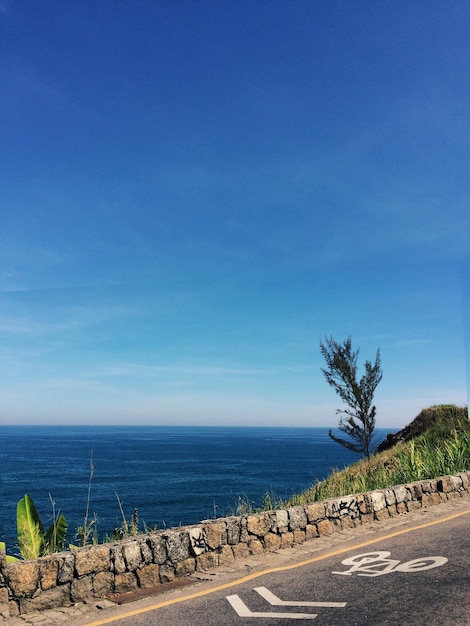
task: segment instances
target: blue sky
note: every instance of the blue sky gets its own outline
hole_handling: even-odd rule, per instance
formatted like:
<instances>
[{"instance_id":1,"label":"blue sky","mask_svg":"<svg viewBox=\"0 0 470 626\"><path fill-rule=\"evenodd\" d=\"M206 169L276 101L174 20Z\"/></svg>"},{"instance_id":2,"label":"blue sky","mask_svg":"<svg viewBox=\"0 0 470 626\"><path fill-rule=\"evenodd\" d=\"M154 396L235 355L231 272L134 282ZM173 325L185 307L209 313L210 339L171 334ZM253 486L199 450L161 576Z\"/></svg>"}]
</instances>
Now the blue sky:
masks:
<instances>
[{"instance_id":1,"label":"blue sky","mask_svg":"<svg viewBox=\"0 0 470 626\"><path fill-rule=\"evenodd\" d=\"M470 339L470 175L470 5L465 2L238 0L157 2L137 0L0 0L0 363L0 419L5 423L193 424L335 426L340 402L321 375L320 339L331 334L340 342L350 334L363 362L381 348L384 376L376 394L378 427L403 427L424 407L443 402L467 403Z\"/></svg>"}]
</instances>

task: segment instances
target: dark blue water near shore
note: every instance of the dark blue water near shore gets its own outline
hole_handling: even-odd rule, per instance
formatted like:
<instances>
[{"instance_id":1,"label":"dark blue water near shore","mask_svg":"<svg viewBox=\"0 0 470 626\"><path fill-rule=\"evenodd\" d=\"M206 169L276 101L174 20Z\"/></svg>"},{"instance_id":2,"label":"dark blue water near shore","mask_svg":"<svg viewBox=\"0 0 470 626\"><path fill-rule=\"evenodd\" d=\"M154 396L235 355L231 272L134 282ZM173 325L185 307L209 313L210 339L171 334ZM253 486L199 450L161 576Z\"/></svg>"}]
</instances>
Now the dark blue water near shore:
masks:
<instances>
[{"instance_id":1,"label":"dark blue water near shore","mask_svg":"<svg viewBox=\"0 0 470 626\"><path fill-rule=\"evenodd\" d=\"M16 541L16 503L26 492L31 495L45 524L49 525L51 520L50 494L69 523L68 539L72 541L77 526L83 523L86 506L91 452L94 469L91 491L90 516L96 513L101 537L123 521L116 497L118 493L128 520L136 507L142 521L160 528L188 524L234 512L239 497L246 498L258 506L267 491L284 498L308 488L315 480L324 478L333 467L343 467L356 460L357 456L332 441L328 436L328 430L319 428L169 427L163 426L115 427L41 426L29 427L1 426L0 430L1 496L0 519L0 540L5 541L13 554ZM378 441L384 438L388 431L377 432Z\"/></svg>"}]
</instances>

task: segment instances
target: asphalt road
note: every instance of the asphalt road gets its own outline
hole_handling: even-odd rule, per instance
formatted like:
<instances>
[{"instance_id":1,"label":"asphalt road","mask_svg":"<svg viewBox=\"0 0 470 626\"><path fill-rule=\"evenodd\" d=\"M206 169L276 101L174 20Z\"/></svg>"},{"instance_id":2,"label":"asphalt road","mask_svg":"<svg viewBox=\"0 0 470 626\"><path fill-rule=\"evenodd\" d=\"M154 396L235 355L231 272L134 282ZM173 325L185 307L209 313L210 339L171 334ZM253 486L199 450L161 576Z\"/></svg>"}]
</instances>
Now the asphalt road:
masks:
<instances>
[{"instance_id":1,"label":"asphalt road","mask_svg":"<svg viewBox=\"0 0 470 626\"><path fill-rule=\"evenodd\" d=\"M416 625L462 626L470 624L470 503L468 499L451 508L445 505L439 512L434 510L388 526L358 529L349 535L313 551L303 548L286 563L279 565L271 559L266 558L267 568L257 568L247 574L243 570L222 578L218 584L204 583L135 604L126 606L97 620L88 622L89 626L112 624L119 626L223 626L231 625L250 626L292 626L311 623L315 626Z\"/></svg>"}]
</instances>

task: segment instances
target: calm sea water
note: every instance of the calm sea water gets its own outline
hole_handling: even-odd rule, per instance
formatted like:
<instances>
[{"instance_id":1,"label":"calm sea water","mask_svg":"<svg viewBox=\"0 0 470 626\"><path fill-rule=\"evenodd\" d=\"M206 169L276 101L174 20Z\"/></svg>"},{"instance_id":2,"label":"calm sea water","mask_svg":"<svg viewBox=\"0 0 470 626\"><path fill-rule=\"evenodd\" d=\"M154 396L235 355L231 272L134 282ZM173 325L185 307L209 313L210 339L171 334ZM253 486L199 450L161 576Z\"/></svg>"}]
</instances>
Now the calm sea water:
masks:
<instances>
[{"instance_id":1,"label":"calm sea water","mask_svg":"<svg viewBox=\"0 0 470 626\"><path fill-rule=\"evenodd\" d=\"M8 551L14 554L16 541L16 503L26 493L30 494L45 525L50 526L52 514L50 496L69 522L68 540L73 541L76 527L83 523L86 508L91 456L94 469L91 489L90 518L96 513L100 537L121 524L122 520L116 493L120 499L127 518L131 518L134 508L138 509L140 520L159 528L189 524L234 512L239 498L246 498L258 506L267 491L284 498L308 488L315 480L324 478L332 468L345 466L359 458L330 439L326 428L146 427L46 427L29 427L1 426L0 430L1 496L0 519L0 540L6 541ZM377 441L383 439L388 431L377 431Z\"/></svg>"}]
</instances>

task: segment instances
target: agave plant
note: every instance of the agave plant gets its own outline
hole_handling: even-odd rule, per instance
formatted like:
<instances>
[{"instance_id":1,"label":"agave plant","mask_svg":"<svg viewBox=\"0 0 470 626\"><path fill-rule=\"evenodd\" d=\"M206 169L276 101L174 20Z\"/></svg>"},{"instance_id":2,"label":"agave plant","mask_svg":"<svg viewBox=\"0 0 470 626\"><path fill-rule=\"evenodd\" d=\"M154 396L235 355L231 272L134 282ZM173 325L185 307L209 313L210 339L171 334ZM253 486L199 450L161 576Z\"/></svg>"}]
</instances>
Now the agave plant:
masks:
<instances>
[{"instance_id":1,"label":"agave plant","mask_svg":"<svg viewBox=\"0 0 470 626\"><path fill-rule=\"evenodd\" d=\"M63 515L54 516L53 522L50 528L45 532L43 524L32 499L27 493L17 504L17 519L18 545L21 556L25 559L35 559L46 554L50 554L62 550L65 546L65 539L68 525Z\"/></svg>"}]
</instances>

